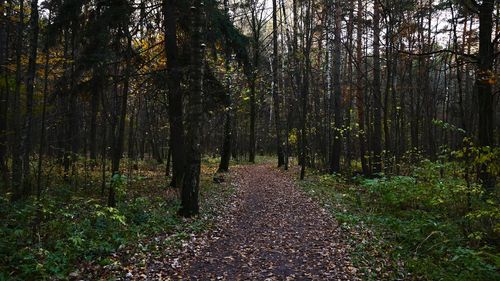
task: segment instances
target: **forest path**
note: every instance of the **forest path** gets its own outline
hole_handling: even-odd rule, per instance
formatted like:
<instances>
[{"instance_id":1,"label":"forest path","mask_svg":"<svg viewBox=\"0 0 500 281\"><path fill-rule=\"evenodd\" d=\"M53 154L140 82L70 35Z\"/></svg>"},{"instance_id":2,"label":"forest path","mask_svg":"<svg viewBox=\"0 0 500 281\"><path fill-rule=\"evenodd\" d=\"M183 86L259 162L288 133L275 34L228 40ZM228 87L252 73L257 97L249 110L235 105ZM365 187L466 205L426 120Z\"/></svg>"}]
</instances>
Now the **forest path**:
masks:
<instances>
[{"instance_id":1,"label":"forest path","mask_svg":"<svg viewBox=\"0 0 500 281\"><path fill-rule=\"evenodd\" d=\"M183 279L196 280L359 280L355 275L356 270L352 266L349 260L347 243L343 242L341 230L329 214L297 188L289 176L268 164L237 167L232 173L232 183L236 186L237 192L236 206L229 216L229 223L214 235L210 235L204 246L194 255L183 261L182 271L175 274Z\"/></svg>"}]
</instances>

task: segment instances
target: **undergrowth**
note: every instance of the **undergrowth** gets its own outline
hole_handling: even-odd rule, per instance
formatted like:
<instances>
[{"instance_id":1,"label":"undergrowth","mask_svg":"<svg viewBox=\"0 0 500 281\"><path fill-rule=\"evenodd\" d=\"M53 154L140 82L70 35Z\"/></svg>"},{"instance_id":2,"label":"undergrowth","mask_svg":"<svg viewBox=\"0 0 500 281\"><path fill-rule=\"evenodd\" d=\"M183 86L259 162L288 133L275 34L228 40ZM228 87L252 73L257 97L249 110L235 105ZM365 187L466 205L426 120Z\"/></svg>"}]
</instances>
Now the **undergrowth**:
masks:
<instances>
[{"instance_id":1,"label":"undergrowth","mask_svg":"<svg viewBox=\"0 0 500 281\"><path fill-rule=\"evenodd\" d=\"M178 191L167 186L169 178L165 177L163 167L146 163L140 163L139 171L133 172L131 176L114 179L117 187L119 198L116 208L110 208L106 206L105 196L100 195L99 172L86 172L86 185L81 184L77 189L74 185L63 184L57 179L53 180L51 186L45 189L39 202L33 198L23 202L14 204L10 203L5 195L0 198L0 276L0 280L28 280L65 279L73 272L77 271L81 264L92 263L104 266L114 262L109 256L121 249L132 245L141 247L140 241L162 233L171 233L169 243L176 243L190 237L186 233L200 232L210 226L215 210L231 191L212 182L212 176L216 168L215 161L204 159L202 170L201 195L203 214L195 220L185 220L175 215L179 207Z\"/></svg>"},{"instance_id":2,"label":"undergrowth","mask_svg":"<svg viewBox=\"0 0 500 281\"><path fill-rule=\"evenodd\" d=\"M500 260L498 239L500 232L500 208L498 204L498 195L485 200L481 186L465 181L462 176L463 169L460 163L451 161L435 161L424 160L411 169L409 174L402 176L381 176L373 179L358 177L346 179L340 175L313 175L300 183L305 192L322 203L348 232L354 249L352 254L355 263L362 272L366 280L464 280L500 280Z\"/></svg>"}]
</instances>

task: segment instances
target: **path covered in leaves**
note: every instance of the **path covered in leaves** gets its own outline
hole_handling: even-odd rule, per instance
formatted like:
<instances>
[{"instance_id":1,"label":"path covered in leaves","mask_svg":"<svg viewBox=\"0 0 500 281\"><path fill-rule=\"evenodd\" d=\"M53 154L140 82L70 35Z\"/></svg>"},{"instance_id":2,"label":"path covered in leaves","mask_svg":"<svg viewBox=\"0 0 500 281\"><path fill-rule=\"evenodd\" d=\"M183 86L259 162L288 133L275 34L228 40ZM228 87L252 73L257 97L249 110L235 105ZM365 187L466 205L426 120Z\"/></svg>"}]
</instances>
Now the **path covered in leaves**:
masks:
<instances>
[{"instance_id":1,"label":"path covered in leaves","mask_svg":"<svg viewBox=\"0 0 500 281\"><path fill-rule=\"evenodd\" d=\"M350 264L347 243L343 243L340 229L328 214L298 189L287 175L268 165L241 166L233 174L233 182L237 190L237 199L225 221L224 226L206 237L197 238L185 253L171 261L170 268L163 268L161 275L170 279L197 280L359 280L355 276L356 269Z\"/></svg>"}]
</instances>

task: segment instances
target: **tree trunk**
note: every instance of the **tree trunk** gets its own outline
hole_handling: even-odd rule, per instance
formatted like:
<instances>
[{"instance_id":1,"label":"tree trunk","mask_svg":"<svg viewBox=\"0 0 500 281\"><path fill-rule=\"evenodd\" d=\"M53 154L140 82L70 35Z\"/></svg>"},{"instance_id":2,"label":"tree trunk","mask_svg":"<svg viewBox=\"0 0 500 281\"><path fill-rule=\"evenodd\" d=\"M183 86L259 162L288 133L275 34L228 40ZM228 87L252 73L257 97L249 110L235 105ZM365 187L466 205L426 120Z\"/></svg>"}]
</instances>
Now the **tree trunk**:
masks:
<instances>
[{"instance_id":1,"label":"tree trunk","mask_svg":"<svg viewBox=\"0 0 500 281\"><path fill-rule=\"evenodd\" d=\"M226 41L225 62L226 89L225 98L225 117L224 132L223 143L221 151L221 159L218 170L220 172L227 172L229 169L229 164L231 156L232 147L233 139L233 123L234 113L231 94L231 76L230 69L231 51L229 48L229 40ZM229 13L228 0L224 0L224 7L226 16L229 17Z\"/></svg>"},{"instance_id":2,"label":"tree trunk","mask_svg":"<svg viewBox=\"0 0 500 281\"><path fill-rule=\"evenodd\" d=\"M389 123L389 115L390 117L389 108L389 98L392 90L391 85L392 78L393 72L392 68L394 59L392 52L392 22L390 14L389 16L386 38L386 45L387 47L385 52L386 58L386 83L384 92L383 103L383 123L384 145L384 153L385 169L387 169L389 165L390 154L391 146L391 141ZM385 11L389 13L391 11Z\"/></svg>"},{"instance_id":3,"label":"tree trunk","mask_svg":"<svg viewBox=\"0 0 500 281\"><path fill-rule=\"evenodd\" d=\"M190 77L190 93L188 97L188 108L187 131L186 139L187 143L186 156L187 160L186 163L185 176L181 193L181 208L178 213L183 216L189 217L199 213L199 201L198 203L201 158L200 145L200 135L202 119L202 113L203 67L203 58L204 46L201 39L201 31L203 23L203 13L201 0L194 0L191 9L191 54Z\"/></svg>"},{"instance_id":4,"label":"tree trunk","mask_svg":"<svg viewBox=\"0 0 500 281\"><path fill-rule=\"evenodd\" d=\"M12 111L12 121L14 132L12 148L12 179L13 195L12 200L14 201L22 199L23 195L22 187L23 173L21 138L21 110L20 106L21 100L20 96L21 92L22 74L21 63L24 26L24 0L21 0L19 4L19 21L17 26L15 47L16 45L16 61L15 90Z\"/></svg>"},{"instance_id":5,"label":"tree trunk","mask_svg":"<svg viewBox=\"0 0 500 281\"><path fill-rule=\"evenodd\" d=\"M479 61L476 79L477 96L479 121L478 136L480 147L491 147L494 143L494 107L492 87L495 80L495 74L493 70L494 52L492 39L494 0L485 0L479 7ZM485 197L490 197L493 193L495 189L495 178L487 170L486 164L483 164L479 176L486 192Z\"/></svg>"},{"instance_id":6,"label":"tree trunk","mask_svg":"<svg viewBox=\"0 0 500 281\"><path fill-rule=\"evenodd\" d=\"M347 172L350 173L352 168L351 165L354 147L351 136L352 130L351 114L352 110L354 94L353 87L354 89L353 76L353 58L352 54L354 45L353 43L354 17L354 9L355 1L351 0L349 4L352 5L349 9L349 15L347 27L347 51L348 55L347 62L347 93L344 94L345 96L343 104L347 106L342 110L345 114L345 140L344 144L345 148L345 167L347 168Z\"/></svg>"},{"instance_id":7,"label":"tree trunk","mask_svg":"<svg viewBox=\"0 0 500 281\"><path fill-rule=\"evenodd\" d=\"M233 112L232 106L230 88L230 84L227 87L225 106L226 107L224 129L223 143L221 151L221 159L218 170L220 172L227 172L229 169L229 164L231 156L232 146L232 128Z\"/></svg>"},{"instance_id":8,"label":"tree trunk","mask_svg":"<svg viewBox=\"0 0 500 281\"><path fill-rule=\"evenodd\" d=\"M249 162L253 163L255 162L256 148L256 106L256 91L259 66L260 58L260 27L260 23L257 18L256 11L252 10L251 13L252 43L253 45L253 56L252 71L250 74L250 122L249 145Z\"/></svg>"},{"instance_id":9,"label":"tree trunk","mask_svg":"<svg viewBox=\"0 0 500 281\"><path fill-rule=\"evenodd\" d=\"M26 111L24 123L24 127L22 140L23 176L23 192L24 196L30 195L31 191L30 162L30 157L32 142L33 105L34 88L36 75L36 65L38 46L39 22L38 5L38 0L32 0L31 4L30 27L31 30L30 47L28 63L28 69L26 83Z\"/></svg>"},{"instance_id":10,"label":"tree trunk","mask_svg":"<svg viewBox=\"0 0 500 281\"><path fill-rule=\"evenodd\" d=\"M94 78L96 83L96 87L92 93L91 102L91 111L90 130L89 141L90 159L95 162L97 155L97 117L99 106L100 93L103 86L100 82L101 77L102 73L96 73ZM93 165L96 163L92 164Z\"/></svg>"},{"instance_id":11,"label":"tree trunk","mask_svg":"<svg viewBox=\"0 0 500 281\"><path fill-rule=\"evenodd\" d=\"M8 81L8 71L3 67L8 60L9 52L8 54L9 30L9 24L6 19L10 14L10 10L6 9L0 15L0 66L0 78L5 83L5 87L0 87L0 174L0 180L2 181L2 185L7 186L9 181L8 169L6 161L7 153L7 120L9 92ZM4 8L5 0L0 0L0 6Z\"/></svg>"},{"instance_id":12,"label":"tree trunk","mask_svg":"<svg viewBox=\"0 0 500 281\"><path fill-rule=\"evenodd\" d=\"M368 175L370 170L365 156L366 154L366 141L365 122L364 109L365 105L364 98L364 92L365 90L363 86L364 79L362 69L362 36L363 28L362 24L363 18L363 5L362 0L357 0L357 24L358 24L357 28L356 59L358 68L357 69L357 75L356 79L357 85L356 89L357 95L357 103L356 101L357 108L359 128L358 134L359 136L359 140L360 158L362 167L362 171L364 175Z\"/></svg>"},{"instance_id":13,"label":"tree trunk","mask_svg":"<svg viewBox=\"0 0 500 281\"><path fill-rule=\"evenodd\" d=\"M252 73L252 77L250 83L250 123L249 146L249 162L254 163L255 163L256 138L255 133L256 135L256 127L255 129L256 120L256 77L255 79L256 74Z\"/></svg>"},{"instance_id":14,"label":"tree trunk","mask_svg":"<svg viewBox=\"0 0 500 281\"><path fill-rule=\"evenodd\" d=\"M131 115L129 123L128 145L128 157L131 161L132 160L136 158L135 142L135 131L136 115L134 109L131 113Z\"/></svg>"},{"instance_id":15,"label":"tree trunk","mask_svg":"<svg viewBox=\"0 0 500 281\"><path fill-rule=\"evenodd\" d=\"M168 177L171 175L171 163L172 149L169 140L169 145L167 153L167 159L165 171L165 176Z\"/></svg>"},{"instance_id":16,"label":"tree trunk","mask_svg":"<svg viewBox=\"0 0 500 281\"><path fill-rule=\"evenodd\" d=\"M101 133L102 138L101 141L101 196L104 196L107 179L106 174L106 165L108 146L108 108L110 108L106 105L104 92L104 90L100 100L102 108Z\"/></svg>"},{"instance_id":17,"label":"tree trunk","mask_svg":"<svg viewBox=\"0 0 500 281\"><path fill-rule=\"evenodd\" d=\"M45 147L46 135L46 127L45 129L46 121L46 114L48 90L49 65L50 56L49 53L49 45L46 41L44 48L45 55L44 60L44 73L42 111L41 123L40 138L37 169L37 199L40 200L42 189L41 178L42 180L42 172L43 156ZM49 9L49 22L53 13Z\"/></svg>"},{"instance_id":18,"label":"tree trunk","mask_svg":"<svg viewBox=\"0 0 500 281\"><path fill-rule=\"evenodd\" d=\"M333 72L333 78L334 98L332 99L334 112L334 128L333 141L330 160L330 173L336 173L340 172L340 157L342 145L343 114L342 109L342 103L341 70L341 23L342 11L340 1L337 1L335 8L335 20L333 50L333 59L335 63L332 70Z\"/></svg>"},{"instance_id":19,"label":"tree trunk","mask_svg":"<svg viewBox=\"0 0 500 281\"><path fill-rule=\"evenodd\" d=\"M272 75L273 77L272 86L273 108L275 121L276 135L277 154L278 160L278 167L283 166L285 161L284 158L282 139L282 132L280 116L280 99L278 89L278 75L279 71L278 69L279 65L278 54L278 34L277 11L277 0L273 0L273 59L272 63L273 67L272 71L273 71Z\"/></svg>"},{"instance_id":20,"label":"tree trunk","mask_svg":"<svg viewBox=\"0 0 500 281\"><path fill-rule=\"evenodd\" d=\"M373 150L373 173L380 173L382 170L381 156L382 152L382 126L381 122L382 120L381 109L382 105L381 96L381 77L380 54L380 12L379 1L374 1L373 28L374 35L373 44L373 58L374 62L373 79L373 98L374 102L373 107L373 126L374 128L372 144Z\"/></svg>"},{"instance_id":21,"label":"tree trunk","mask_svg":"<svg viewBox=\"0 0 500 281\"><path fill-rule=\"evenodd\" d=\"M77 104L78 98L76 91L76 79L75 66L77 46L76 38L79 27L76 21L78 19L73 19L71 31L71 48L70 75L69 82L66 88L66 95L68 95L65 99L65 111L66 128L64 139L64 157L63 161L64 167L64 180L69 183L70 178L69 173L70 167L73 174L75 170L74 162L76 161L79 147L79 138L78 117L79 108Z\"/></svg>"},{"instance_id":22,"label":"tree trunk","mask_svg":"<svg viewBox=\"0 0 500 281\"><path fill-rule=\"evenodd\" d=\"M115 135L113 144L112 155L112 180L110 186L108 197L108 207L115 207L116 205L115 190L118 177L121 177L120 168L120 162L122 157L125 131L125 127L127 111L127 104L129 88L129 82L131 63L131 49L132 39L128 31L124 31L127 35L127 41L128 41L125 53L125 70L122 90L120 110L119 114L118 131L116 132L111 132Z\"/></svg>"},{"instance_id":23,"label":"tree trunk","mask_svg":"<svg viewBox=\"0 0 500 281\"><path fill-rule=\"evenodd\" d=\"M184 155L185 151L184 142L183 107L183 101L180 83L182 75L179 60L177 37L177 5L175 0L165 0L164 4L165 36L165 49L167 60L167 71L168 99L169 105L168 109L170 128L170 142L172 149L172 160L173 172L171 184L172 187L180 188L183 184L185 160Z\"/></svg>"},{"instance_id":24,"label":"tree trunk","mask_svg":"<svg viewBox=\"0 0 500 281\"><path fill-rule=\"evenodd\" d=\"M285 58L281 62L281 82L284 99L285 119L285 129L283 153L284 155L284 169L288 171L289 165L290 149L289 147L290 121L290 105L292 98L287 94L286 79L286 75L285 75L287 67L285 67ZM281 7L280 21L282 22L280 31L282 35L281 40L283 48L284 50L285 42L285 35L288 42L287 42L286 46L288 53L288 65L293 63L292 59L293 51L291 47L291 42L288 31L285 34L283 26L288 26L286 12L285 4L285 0L280 0L280 9Z\"/></svg>"},{"instance_id":25,"label":"tree trunk","mask_svg":"<svg viewBox=\"0 0 500 281\"><path fill-rule=\"evenodd\" d=\"M307 122L308 110L309 86L309 78L311 70L310 53L311 48L312 44L312 37L311 6L311 1L307 1L306 13L304 22L305 28L304 46L303 51L304 57L304 63L302 79L302 90L301 105L302 109L301 124L301 162L300 178L302 181L305 177L305 171L307 163Z\"/></svg>"}]
</instances>

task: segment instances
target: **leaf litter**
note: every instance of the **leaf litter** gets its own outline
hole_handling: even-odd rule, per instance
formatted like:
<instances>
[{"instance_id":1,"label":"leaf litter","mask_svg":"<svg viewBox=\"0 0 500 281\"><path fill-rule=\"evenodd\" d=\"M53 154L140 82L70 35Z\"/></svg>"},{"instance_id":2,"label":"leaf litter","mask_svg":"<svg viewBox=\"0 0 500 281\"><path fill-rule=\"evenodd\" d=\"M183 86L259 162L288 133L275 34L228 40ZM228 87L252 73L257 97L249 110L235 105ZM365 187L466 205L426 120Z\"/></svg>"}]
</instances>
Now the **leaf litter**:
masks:
<instances>
[{"instance_id":1,"label":"leaf litter","mask_svg":"<svg viewBox=\"0 0 500 281\"><path fill-rule=\"evenodd\" d=\"M157 255L152 254L143 256L139 266L136 259L129 260L116 280L360 280L349 256L350 248L342 229L330 215L296 186L290 176L268 164L246 165L233 168L229 181L236 191L225 206L218 206L220 215L209 230L199 233L192 233L176 247L163 248L163 254ZM153 240L159 243L169 237L157 237Z\"/></svg>"},{"instance_id":2,"label":"leaf litter","mask_svg":"<svg viewBox=\"0 0 500 281\"><path fill-rule=\"evenodd\" d=\"M233 172L232 181L236 188L237 193L223 224L208 235L196 240L185 252L164 266L162 277L169 280L360 280L356 275L356 271L349 258L349 245L343 241L341 229L328 213L301 191L286 174L266 164L266 165L241 166Z\"/></svg>"}]
</instances>

